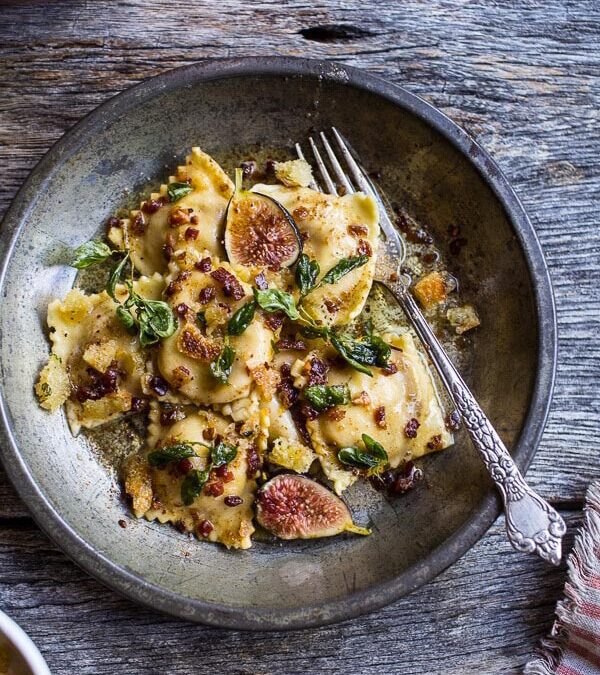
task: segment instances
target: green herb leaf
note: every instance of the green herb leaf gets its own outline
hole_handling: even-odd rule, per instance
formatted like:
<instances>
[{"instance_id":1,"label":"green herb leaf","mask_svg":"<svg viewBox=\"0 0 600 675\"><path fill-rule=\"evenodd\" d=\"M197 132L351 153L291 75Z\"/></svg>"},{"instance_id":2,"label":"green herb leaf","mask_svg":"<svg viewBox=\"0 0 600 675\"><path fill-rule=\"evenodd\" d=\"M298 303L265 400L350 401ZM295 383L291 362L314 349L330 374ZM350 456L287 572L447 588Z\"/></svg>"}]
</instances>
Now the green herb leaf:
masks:
<instances>
[{"instance_id":1,"label":"green herb leaf","mask_svg":"<svg viewBox=\"0 0 600 675\"><path fill-rule=\"evenodd\" d=\"M349 342L355 343L351 340L342 341L341 336L330 335L330 340L331 344L346 361L350 365L358 371L372 377L372 372L359 361L355 357L357 351L353 351Z\"/></svg>"},{"instance_id":2,"label":"green herb leaf","mask_svg":"<svg viewBox=\"0 0 600 675\"><path fill-rule=\"evenodd\" d=\"M256 306L256 300L251 300L238 309L229 320L227 327L227 334L233 336L238 336L242 334L250 324L255 316Z\"/></svg>"},{"instance_id":3,"label":"green herb leaf","mask_svg":"<svg viewBox=\"0 0 600 675\"><path fill-rule=\"evenodd\" d=\"M318 261L310 259L306 254L302 254L298 261L295 272L295 280L302 296L306 295L315 285L318 276L320 272L320 267Z\"/></svg>"},{"instance_id":4,"label":"green herb leaf","mask_svg":"<svg viewBox=\"0 0 600 675\"><path fill-rule=\"evenodd\" d=\"M230 375L235 356L235 352L229 345L225 345L216 360L210 363L210 369L213 376L223 384L227 383Z\"/></svg>"},{"instance_id":5,"label":"green herb leaf","mask_svg":"<svg viewBox=\"0 0 600 675\"><path fill-rule=\"evenodd\" d=\"M374 335L369 335L365 336L359 340L355 340L351 337L345 334L341 334L337 336L338 341L343 345L348 355L353 359L364 365L368 365L382 367L388 367L391 355L391 347L378 336Z\"/></svg>"},{"instance_id":6,"label":"green herb leaf","mask_svg":"<svg viewBox=\"0 0 600 675\"><path fill-rule=\"evenodd\" d=\"M190 506L200 494L209 476L209 471L207 470L202 471L195 469L187 473L181 485L181 498L185 506Z\"/></svg>"},{"instance_id":7,"label":"green herb leaf","mask_svg":"<svg viewBox=\"0 0 600 675\"><path fill-rule=\"evenodd\" d=\"M320 412L337 405L346 405L350 403L351 397L348 385L335 385L331 386L323 385L315 385L309 387L304 390L304 395L310 403L313 408Z\"/></svg>"},{"instance_id":8,"label":"green herb leaf","mask_svg":"<svg viewBox=\"0 0 600 675\"><path fill-rule=\"evenodd\" d=\"M338 450L338 458L343 464L359 468L364 468L369 469L377 467L380 462L376 457L355 447L346 447Z\"/></svg>"},{"instance_id":9,"label":"green herb leaf","mask_svg":"<svg viewBox=\"0 0 600 675\"><path fill-rule=\"evenodd\" d=\"M154 300L147 300L134 292L131 281L125 281L129 291L127 299L116 310L117 317L128 330L139 329L140 345L144 347L154 344L160 340L171 336L177 328L177 323L172 310L168 304L162 301ZM127 256L111 274L107 288L107 292L116 300L115 295L116 285L121 274L118 268L123 266ZM135 316L129 311L135 308Z\"/></svg>"},{"instance_id":10,"label":"green herb leaf","mask_svg":"<svg viewBox=\"0 0 600 675\"><path fill-rule=\"evenodd\" d=\"M130 331L135 330L135 321L129 310L122 305L119 305L116 310L117 317L126 329Z\"/></svg>"},{"instance_id":11,"label":"green herb leaf","mask_svg":"<svg viewBox=\"0 0 600 675\"><path fill-rule=\"evenodd\" d=\"M172 182L167 187L167 192L170 202L175 202L179 200L188 194L193 190L192 186L185 182Z\"/></svg>"},{"instance_id":12,"label":"green herb leaf","mask_svg":"<svg viewBox=\"0 0 600 675\"><path fill-rule=\"evenodd\" d=\"M122 274L129 259L129 253L126 253L122 260L114 266L109 276L108 282L106 288L107 292L112 299L116 301L116 285L120 282Z\"/></svg>"},{"instance_id":13,"label":"green herb leaf","mask_svg":"<svg viewBox=\"0 0 600 675\"><path fill-rule=\"evenodd\" d=\"M47 400L52 394L52 389L50 385L46 382L42 382L40 386L40 390L41 394L39 397L40 402L43 402Z\"/></svg>"},{"instance_id":14,"label":"green herb leaf","mask_svg":"<svg viewBox=\"0 0 600 675\"><path fill-rule=\"evenodd\" d=\"M388 367L391 355L391 349L388 344L378 336L371 334L366 336L359 340L355 340L349 336L344 334L340 334L336 336L331 335L331 344L349 364L359 371L369 375L373 374L364 366Z\"/></svg>"},{"instance_id":15,"label":"green herb leaf","mask_svg":"<svg viewBox=\"0 0 600 675\"><path fill-rule=\"evenodd\" d=\"M333 284L340 280L344 276L355 269L364 265L369 261L369 256L365 255L358 256L341 259L336 265L327 272L321 280L320 285L327 284Z\"/></svg>"},{"instance_id":16,"label":"green herb leaf","mask_svg":"<svg viewBox=\"0 0 600 675\"><path fill-rule=\"evenodd\" d=\"M212 467L216 468L234 460L237 455L237 447L232 446L220 441L212 450L211 455Z\"/></svg>"},{"instance_id":17,"label":"green herb leaf","mask_svg":"<svg viewBox=\"0 0 600 675\"><path fill-rule=\"evenodd\" d=\"M74 260L69 264L78 269L83 269L96 264L103 262L111 256L113 251L104 243L100 241L88 241L74 250Z\"/></svg>"},{"instance_id":18,"label":"green herb leaf","mask_svg":"<svg viewBox=\"0 0 600 675\"><path fill-rule=\"evenodd\" d=\"M162 301L150 300L146 300L138 296L135 300L137 317L140 329L140 343L142 347L148 346L157 342L161 339L168 338L175 332L177 325L174 315L168 304Z\"/></svg>"},{"instance_id":19,"label":"green herb leaf","mask_svg":"<svg viewBox=\"0 0 600 675\"><path fill-rule=\"evenodd\" d=\"M362 434L362 439L366 449L369 453L378 459L382 462L388 462L388 457L387 453L382 445L366 434Z\"/></svg>"},{"instance_id":20,"label":"green herb leaf","mask_svg":"<svg viewBox=\"0 0 600 675\"><path fill-rule=\"evenodd\" d=\"M329 329L325 327L309 326L302 326L300 329L300 334L304 337L308 339L313 339L320 338L327 339L329 336Z\"/></svg>"},{"instance_id":21,"label":"green herb leaf","mask_svg":"<svg viewBox=\"0 0 600 675\"><path fill-rule=\"evenodd\" d=\"M387 453L382 445L366 434L362 434L362 439L365 446L365 451L355 447L348 447L340 449L338 453L338 459L343 463L354 467L371 469L383 464L387 463L388 459Z\"/></svg>"},{"instance_id":22,"label":"green herb leaf","mask_svg":"<svg viewBox=\"0 0 600 675\"><path fill-rule=\"evenodd\" d=\"M149 453L148 461L151 466L162 469L171 463L186 458L196 456L196 453L191 444L185 443L181 443L161 448Z\"/></svg>"},{"instance_id":23,"label":"green herb leaf","mask_svg":"<svg viewBox=\"0 0 600 675\"><path fill-rule=\"evenodd\" d=\"M199 327L204 330L207 326L207 322L206 318L205 313L204 311L199 311L196 315L196 322L198 326Z\"/></svg>"},{"instance_id":24,"label":"green herb leaf","mask_svg":"<svg viewBox=\"0 0 600 675\"><path fill-rule=\"evenodd\" d=\"M269 313L273 313L277 311L283 311L290 319L295 320L301 318L292 295L283 291L276 289L259 290L255 288L253 290L256 301L262 309Z\"/></svg>"},{"instance_id":25,"label":"green herb leaf","mask_svg":"<svg viewBox=\"0 0 600 675\"><path fill-rule=\"evenodd\" d=\"M381 337L371 334L362 339L362 343L368 345L374 356L374 365L384 368L390 365L391 351L390 347Z\"/></svg>"}]
</instances>

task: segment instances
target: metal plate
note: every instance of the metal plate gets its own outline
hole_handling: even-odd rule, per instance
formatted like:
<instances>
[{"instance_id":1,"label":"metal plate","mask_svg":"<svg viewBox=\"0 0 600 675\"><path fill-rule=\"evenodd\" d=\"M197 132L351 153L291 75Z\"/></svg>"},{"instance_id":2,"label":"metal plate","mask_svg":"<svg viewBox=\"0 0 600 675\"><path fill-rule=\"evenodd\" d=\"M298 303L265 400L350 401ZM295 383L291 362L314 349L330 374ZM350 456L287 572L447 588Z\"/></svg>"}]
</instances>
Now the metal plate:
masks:
<instances>
[{"instance_id":1,"label":"metal plate","mask_svg":"<svg viewBox=\"0 0 600 675\"><path fill-rule=\"evenodd\" d=\"M193 144L219 156L229 153L232 145L286 147L315 129L336 125L350 138L366 164L382 171L392 199L408 206L441 239L449 224L459 223L468 244L454 263L466 297L475 300L484 321L475 338L468 380L523 471L530 463L543 429L551 397L556 359L556 325L549 277L536 235L514 192L490 157L464 132L440 112L407 91L358 70L336 64L289 58L247 58L203 63L165 73L111 99L70 130L39 163L15 199L2 227L1 377L2 458L12 482L42 528L75 561L108 586L144 604L181 617L220 626L247 629L281 629L319 625L353 617L385 605L434 577L457 559L482 536L498 514L498 502L477 454L462 436L454 448L426 459L427 486L392 502L369 497L368 488L358 488L350 499L359 512L368 508L375 532L370 538L347 537L273 545L259 542L251 551L235 552L187 540L170 527L133 520L122 530L117 522L129 513L111 471L82 439L72 439L62 414L48 415L37 406L32 387L48 351L44 315L50 298L64 295L73 284L74 271L63 265L64 250L94 237L109 215L123 204L125 187L136 189L169 173Z\"/></svg>"}]
</instances>

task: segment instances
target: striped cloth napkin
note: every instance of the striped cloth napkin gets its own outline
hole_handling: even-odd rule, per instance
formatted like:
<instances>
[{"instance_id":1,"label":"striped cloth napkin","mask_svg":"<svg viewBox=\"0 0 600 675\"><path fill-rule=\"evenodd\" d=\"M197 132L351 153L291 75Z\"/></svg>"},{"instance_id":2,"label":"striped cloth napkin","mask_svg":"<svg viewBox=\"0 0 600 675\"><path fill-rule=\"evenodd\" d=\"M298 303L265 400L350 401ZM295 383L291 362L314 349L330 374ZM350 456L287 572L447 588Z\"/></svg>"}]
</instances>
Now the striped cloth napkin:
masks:
<instances>
[{"instance_id":1,"label":"striped cloth napkin","mask_svg":"<svg viewBox=\"0 0 600 675\"><path fill-rule=\"evenodd\" d=\"M584 522L576 537L574 547L568 559L568 580L565 586L565 598L557 603L556 619L549 638L542 642L539 656L529 662L525 668L526 675L600 675L600 481L595 481L588 489L584 511Z\"/></svg>"}]
</instances>

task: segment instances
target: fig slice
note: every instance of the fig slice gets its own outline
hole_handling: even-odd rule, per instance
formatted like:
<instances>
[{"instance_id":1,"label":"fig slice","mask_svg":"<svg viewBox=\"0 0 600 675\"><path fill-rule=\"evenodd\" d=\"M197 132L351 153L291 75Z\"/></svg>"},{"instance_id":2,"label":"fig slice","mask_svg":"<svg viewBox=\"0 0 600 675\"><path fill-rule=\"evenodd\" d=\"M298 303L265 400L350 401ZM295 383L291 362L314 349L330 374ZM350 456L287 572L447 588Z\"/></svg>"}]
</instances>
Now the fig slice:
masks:
<instances>
[{"instance_id":1,"label":"fig slice","mask_svg":"<svg viewBox=\"0 0 600 675\"><path fill-rule=\"evenodd\" d=\"M241 189L242 169L236 169L236 189L227 209L224 242L229 260L232 265L266 268L273 271L290 266L295 263L302 251L302 239L292 216L280 203L267 195Z\"/></svg>"},{"instance_id":2,"label":"fig slice","mask_svg":"<svg viewBox=\"0 0 600 675\"><path fill-rule=\"evenodd\" d=\"M350 512L344 502L320 484L303 476L292 474L279 474L264 484L257 494L257 520L260 525L281 539L306 539L333 536L346 531L364 535L370 534L370 530L354 525Z\"/></svg>"}]
</instances>

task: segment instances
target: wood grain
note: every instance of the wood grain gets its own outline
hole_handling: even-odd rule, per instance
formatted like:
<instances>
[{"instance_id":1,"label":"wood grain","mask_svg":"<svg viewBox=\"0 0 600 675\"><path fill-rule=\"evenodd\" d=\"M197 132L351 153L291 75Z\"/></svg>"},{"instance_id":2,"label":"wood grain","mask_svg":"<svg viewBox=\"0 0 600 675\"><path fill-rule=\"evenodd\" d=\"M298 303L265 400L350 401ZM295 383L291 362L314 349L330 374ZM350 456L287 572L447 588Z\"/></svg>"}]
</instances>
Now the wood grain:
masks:
<instances>
[{"instance_id":1,"label":"wood grain","mask_svg":"<svg viewBox=\"0 0 600 675\"><path fill-rule=\"evenodd\" d=\"M278 54L331 59L364 68L404 86L435 104L477 138L499 163L523 201L542 242L550 268L556 296L560 341L556 391L546 433L527 478L543 494L569 510L568 521L573 526L587 484L600 473L596 444L600 430L600 239L597 221L599 180L600 10L595 0L497 3L438 0L395 3L297 0L217 3L167 0L12 2L3 1L0 14L0 215L4 212L21 183L50 145L87 112L122 89L167 69L212 57ZM508 550L500 521L472 551L431 585L373 616L329 628L281 635L236 633L191 626L130 605L85 576L40 535L0 471L0 606L20 620L42 647L54 673L189 673L201 668L215 672L262 673L340 672L361 673L516 673L539 638L548 630L564 574Z\"/></svg>"},{"instance_id":2,"label":"wood grain","mask_svg":"<svg viewBox=\"0 0 600 675\"><path fill-rule=\"evenodd\" d=\"M75 567L33 526L5 526L0 543L0 593L2 608L24 625L43 652L54 675L79 675L168 673L172 675L205 672L244 674L359 673L367 675L437 673L449 674L518 672L539 639L551 626L554 603L564 582L564 569L551 568L534 557L514 555L506 542L501 520L484 539L461 560L426 587L375 614L329 627L284 633L252 633L212 629L178 621L135 606L102 587ZM571 530L580 522L579 514L563 513Z\"/></svg>"},{"instance_id":3,"label":"wood grain","mask_svg":"<svg viewBox=\"0 0 600 675\"><path fill-rule=\"evenodd\" d=\"M3 519L26 518L30 517L28 510L18 497L14 488L10 483L1 465L0 466L0 524Z\"/></svg>"}]
</instances>

